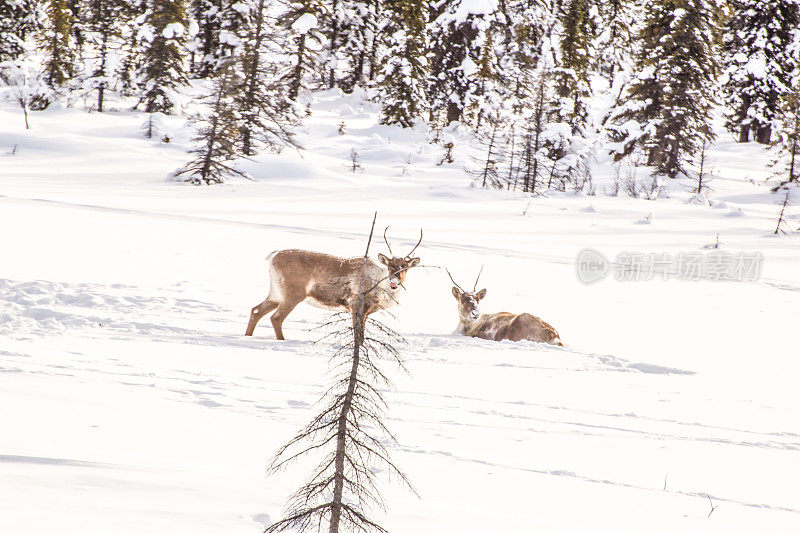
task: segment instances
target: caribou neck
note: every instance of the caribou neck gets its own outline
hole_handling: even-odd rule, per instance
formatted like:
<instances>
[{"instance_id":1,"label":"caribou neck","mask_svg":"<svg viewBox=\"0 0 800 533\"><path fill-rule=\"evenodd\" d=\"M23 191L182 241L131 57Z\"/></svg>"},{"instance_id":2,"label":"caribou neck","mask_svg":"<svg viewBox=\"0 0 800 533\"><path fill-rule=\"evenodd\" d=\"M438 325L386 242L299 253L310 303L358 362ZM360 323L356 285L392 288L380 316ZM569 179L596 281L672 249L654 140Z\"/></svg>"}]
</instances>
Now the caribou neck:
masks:
<instances>
[{"instance_id":1,"label":"caribou neck","mask_svg":"<svg viewBox=\"0 0 800 533\"><path fill-rule=\"evenodd\" d=\"M473 321L460 317L459 322L457 329L457 333L464 335L469 336L471 332L477 323L481 319L479 317Z\"/></svg>"}]
</instances>

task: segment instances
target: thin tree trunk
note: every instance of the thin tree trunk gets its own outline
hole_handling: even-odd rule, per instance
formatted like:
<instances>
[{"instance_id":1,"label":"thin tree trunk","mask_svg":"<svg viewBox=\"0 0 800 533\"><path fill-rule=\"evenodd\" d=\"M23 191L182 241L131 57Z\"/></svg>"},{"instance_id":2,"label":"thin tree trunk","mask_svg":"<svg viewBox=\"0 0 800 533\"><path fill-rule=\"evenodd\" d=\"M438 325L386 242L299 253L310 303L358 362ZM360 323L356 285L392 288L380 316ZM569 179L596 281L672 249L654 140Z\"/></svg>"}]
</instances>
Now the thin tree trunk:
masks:
<instances>
[{"instance_id":1,"label":"thin tree trunk","mask_svg":"<svg viewBox=\"0 0 800 533\"><path fill-rule=\"evenodd\" d=\"M339 31L338 21L336 12L338 8L338 0L334 0L331 7L332 19L332 30L330 42L330 52L331 58L335 57ZM335 73L335 69L331 66L330 71L329 88L333 89L336 83ZM333 65L337 62L333 61Z\"/></svg>"},{"instance_id":2,"label":"thin tree trunk","mask_svg":"<svg viewBox=\"0 0 800 533\"><path fill-rule=\"evenodd\" d=\"M102 36L101 51L100 49L101 57L101 61L99 71L101 76L105 78L106 72L107 44L108 36L107 31L103 31ZM98 87L98 112L103 112L105 81L101 81Z\"/></svg>"},{"instance_id":3,"label":"thin tree trunk","mask_svg":"<svg viewBox=\"0 0 800 533\"><path fill-rule=\"evenodd\" d=\"M30 129L28 117L28 110L27 99L25 99L21 104L24 116L26 130Z\"/></svg>"},{"instance_id":4,"label":"thin tree trunk","mask_svg":"<svg viewBox=\"0 0 800 533\"><path fill-rule=\"evenodd\" d=\"M761 144L769 145L771 140L771 131L772 129L771 124L763 124L758 126L756 136L756 141Z\"/></svg>"},{"instance_id":5,"label":"thin tree trunk","mask_svg":"<svg viewBox=\"0 0 800 533\"><path fill-rule=\"evenodd\" d=\"M497 124L493 128L488 149L487 157L484 168L483 172L483 176L482 187L485 188L493 154L493 151L495 143L497 128Z\"/></svg>"},{"instance_id":6,"label":"thin tree trunk","mask_svg":"<svg viewBox=\"0 0 800 533\"><path fill-rule=\"evenodd\" d=\"M698 178L698 184L697 188L695 192L697 194L701 194L703 187L703 177L705 160L706 148L706 143L704 140L701 153L700 166Z\"/></svg>"},{"instance_id":7,"label":"thin tree trunk","mask_svg":"<svg viewBox=\"0 0 800 533\"><path fill-rule=\"evenodd\" d=\"M741 143L745 143L749 142L749 137L750 129L749 125L745 126L741 126L739 135L739 139L738 142Z\"/></svg>"},{"instance_id":8,"label":"thin tree trunk","mask_svg":"<svg viewBox=\"0 0 800 533\"><path fill-rule=\"evenodd\" d=\"M341 516L343 496L345 452L347 433L347 424L356 388L358 367L360 360L360 348L363 341L363 331L359 334L363 320L362 314L363 310L363 296L359 308L353 319L354 335L356 339L353 352L353 359L347 388L338 420L335 459L335 477L333 499L331 505L331 517L329 527L329 533L338 533Z\"/></svg>"},{"instance_id":9,"label":"thin tree trunk","mask_svg":"<svg viewBox=\"0 0 800 533\"><path fill-rule=\"evenodd\" d=\"M329 527L329 533L338 533L341 516L345 475L344 470L345 466L346 442L348 429L347 424L350 413L358 379L358 370L360 362L360 350L364 340L365 320L365 301L366 289L364 285L368 255L377 215L377 211L374 216L363 261L362 272L359 289L359 304L353 315L353 332L354 338L353 359L347 388L338 420L337 429L336 449L334 459L334 492L331 504L331 517Z\"/></svg>"},{"instance_id":10,"label":"thin tree trunk","mask_svg":"<svg viewBox=\"0 0 800 533\"><path fill-rule=\"evenodd\" d=\"M297 59L297 63L295 67L288 95L291 100L296 100L299 94L299 90L302 82L302 70L303 58L305 51L305 43L306 37L304 33L300 38L298 46Z\"/></svg>"},{"instance_id":11,"label":"thin tree trunk","mask_svg":"<svg viewBox=\"0 0 800 533\"><path fill-rule=\"evenodd\" d=\"M781 227L783 220L785 209L788 204L790 191L787 190L782 206L779 217L774 234L777 235L781 232Z\"/></svg>"},{"instance_id":12,"label":"thin tree trunk","mask_svg":"<svg viewBox=\"0 0 800 533\"><path fill-rule=\"evenodd\" d=\"M256 19L255 33L255 37L249 59L247 77L247 92L245 102L246 120L242 135L243 145L243 151L245 155L254 155L251 145L252 143L252 115L255 105L255 93L257 88L258 78L258 71L261 45L264 37L262 32L263 20L264 0L259 0L257 8L258 12Z\"/></svg>"}]
</instances>

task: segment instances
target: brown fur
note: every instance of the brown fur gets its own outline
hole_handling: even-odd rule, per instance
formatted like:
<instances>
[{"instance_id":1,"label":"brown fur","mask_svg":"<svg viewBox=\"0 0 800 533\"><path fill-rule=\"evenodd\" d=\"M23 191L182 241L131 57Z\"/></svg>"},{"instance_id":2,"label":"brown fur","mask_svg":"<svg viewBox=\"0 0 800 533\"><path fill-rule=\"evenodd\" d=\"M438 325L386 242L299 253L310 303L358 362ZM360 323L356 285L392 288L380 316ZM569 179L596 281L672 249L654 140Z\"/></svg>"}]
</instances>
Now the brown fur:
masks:
<instances>
[{"instance_id":1,"label":"brown fur","mask_svg":"<svg viewBox=\"0 0 800 533\"><path fill-rule=\"evenodd\" d=\"M266 299L252 309L250 318L245 335L252 335L258 322L266 315L274 311L271 320L277 340L283 340L282 323L297 305L308 298L318 306L334 309L346 309L353 314L358 304L362 274L366 275L363 289L367 291L377 284L378 288L367 293L365 302L366 316L396 304L394 293L405 280L408 270L419 263L419 258L389 258L379 253L379 259L384 266L369 259L359 258L342 258L327 254L302 250L284 250L275 252L268 257L270 276L270 291ZM400 282L393 290L390 286L390 282Z\"/></svg>"},{"instance_id":2,"label":"brown fur","mask_svg":"<svg viewBox=\"0 0 800 533\"><path fill-rule=\"evenodd\" d=\"M459 333L469 336L495 341L508 340L516 341L525 340L548 343L562 346L558 333L553 327L539 318L528 313L516 314L501 312L489 314L481 314L478 308L478 302L486 296L486 289L473 293L463 291L457 287L453 287L452 292L458 302L459 312Z\"/></svg>"}]
</instances>

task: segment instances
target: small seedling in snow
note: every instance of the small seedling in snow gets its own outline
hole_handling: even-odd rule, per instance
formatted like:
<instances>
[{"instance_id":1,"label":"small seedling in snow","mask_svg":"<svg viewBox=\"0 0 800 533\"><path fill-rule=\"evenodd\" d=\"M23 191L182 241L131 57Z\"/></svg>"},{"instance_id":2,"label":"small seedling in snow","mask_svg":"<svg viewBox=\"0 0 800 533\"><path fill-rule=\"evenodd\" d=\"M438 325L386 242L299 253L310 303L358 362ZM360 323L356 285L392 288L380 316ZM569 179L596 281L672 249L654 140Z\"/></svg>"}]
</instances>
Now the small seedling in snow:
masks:
<instances>
[{"instance_id":1,"label":"small seedling in snow","mask_svg":"<svg viewBox=\"0 0 800 533\"><path fill-rule=\"evenodd\" d=\"M787 233L785 216L786 212L786 207L790 205L789 200L790 191L787 189L782 205L779 215L778 221L774 233L775 235Z\"/></svg>"},{"instance_id":2,"label":"small seedling in snow","mask_svg":"<svg viewBox=\"0 0 800 533\"><path fill-rule=\"evenodd\" d=\"M622 185L625 191L630 197L635 198L639 198L639 186L637 182L636 175L635 167L630 166L626 169L626 173L622 181Z\"/></svg>"},{"instance_id":3,"label":"small seedling in snow","mask_svg":"<svg viewBox=\"0 0 800 533\"><path fill-rule=\"evenodd\" d=\"M719 233L717 233L716 236L715 242L703 246L703 248L708 249L716 249L720 248L721 244L719 240Z\"/></svg>"},{"instance_id":4,"label":"small seedling in snow","mask_svg":"<svg viewBox=\"0 0 800 533\"><path fill-rule=\"evenodd\" d=\"M527 216L527 213L532 204L532 199L529 199L526 204L523 210L521 215L524 217Z\"/></svg>"},{"instance_id":5,"label":"small seedling in snow","mask_svg":"<svg viewBox=\"0 0 800 533\"><path fill-rule=\"evenodd\" d=\"M158 112L148 114L148 117L142 125L141 130L145 137L151 139L165 137L169 135L169 134L165 132L165 128L163 119L164 115Z\"/></svg>"},{"instance_id":6,"label":"small seedling in snow","mask_svg":"<svg viewBox=\"0 0 800 533\"><path fill-rule=\"evenodd\" d=\"M350 169L352 173L363 173L364 169L360 162L360 156L358 152L355 148L351 148L350 156L351 162Z\"/></svg>"},{"instance_id":7,"label":"small seedling in snow","mask_svg":"<svg viewBox=\"0 0 800 533\"><path fill-rule=\"evenodd\" d=\"M710 518L711 515L717 507L717 506L714 505L713 502L708 494L707 493L707 497L709 501L710 505L710 510L708 514L708 518Z\"/></svg>"},{"instance_id":8,"label":"small seedling in snow","mask_svg":"<svg viewBox=\"0 0 800 533\"><path fill-rule=\"evenodd\" d=\"M707 142L704 140L697 163L699 168L698 169L694 184L692 185L691 190L695 195L699 195L703 194L706 198L709 192L714 191L708 186L711 180L710 175L712 174L708 170Z\"/></svg>"},{"instance_id":9,"label":"small seedling in snow","mask_svg":"<svg viewBox=\"0 0 800 533\"><path fill-rule=\"evenodd\" d=\"M622 171L621 164L617 163L614 167L614 173L612 179L612 183L610 188L607 187L605 190L607 196L616 197L619 193L621 188L622 182Z\"/></svg>"},{"instance_id":10,"label":"small seedling in snow","mask_svg":"<svg viewBox=\"0 0 800 533\"><path fill-rule=\"evenodd\" d=\"M453 142L448 142L443 145L445 152L442 159L438 164L440 166L446 163L454 163L453 150L455 146Z\"/></svg>"},{"instance_id":11,"label":"small seedling in snow","mask_svg":"<svg viewBox=\"0 0 800 533\"><path fill-rule=\"evenodd\" d=\"M659 196L663 190L663 186L659 177L654 175L649 183L645 185L642 185L641 190L647 200L656 200Z\"/></svg>"}]
</instances>

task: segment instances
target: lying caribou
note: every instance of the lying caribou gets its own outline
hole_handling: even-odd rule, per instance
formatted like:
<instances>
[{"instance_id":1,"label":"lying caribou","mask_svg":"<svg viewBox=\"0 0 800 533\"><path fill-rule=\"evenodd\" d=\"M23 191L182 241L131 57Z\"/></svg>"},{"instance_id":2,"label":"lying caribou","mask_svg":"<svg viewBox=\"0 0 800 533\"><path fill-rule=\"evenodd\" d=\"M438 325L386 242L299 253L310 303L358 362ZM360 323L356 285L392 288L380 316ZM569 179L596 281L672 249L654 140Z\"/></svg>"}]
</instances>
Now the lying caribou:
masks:
<instances>
[{"instance_id":1,"label":"lying caribou","mask_svg":"<svg viewBox=\"0 0 800 533\"><path fill-rule=\"evenodd\" d=\"M364 257L346 258L311 251L292 249L273 252L267 258L270 280L270 289L267 298L252 309L245 335L251 336L259 320L274 310L271 320L277 340L284 340L282 324L291 311L301 302L309 298L311 304L330 309L343 308L354 314L359 304L359 298L362 287L365 293L364 312L366 317L375 312L394 306L397 302L395 293L403 284L409 269L418 265L421 259L411 256L422 241L422 229L419 241L405 257L395 257L386 237L388 226L384 231L384 239L392 258L378 253L380 264Z\"/></svg>"},{"instance_id":2,"label":"lying caribou","mask_svg":"<svg viewBox=\"0 0 800 533\"><path fill-rule=\"evenodd\" d=\"M490 340L499 341L508 339L514 341L526 340L563 346L556 330L550 325L539 318L528 313L516 314L501 312L489 314L481 314L478 304L486 295L487 291L485 288L475 292L480 275L480 271L471 292L466 291L458 285L447 270L448 275L453 283L452 293L458 302L459 320L458 332L463 335Z\"/></svg>"}]
</instances>

